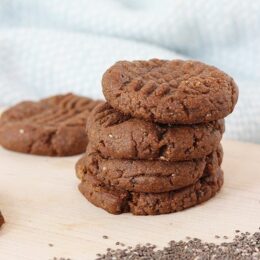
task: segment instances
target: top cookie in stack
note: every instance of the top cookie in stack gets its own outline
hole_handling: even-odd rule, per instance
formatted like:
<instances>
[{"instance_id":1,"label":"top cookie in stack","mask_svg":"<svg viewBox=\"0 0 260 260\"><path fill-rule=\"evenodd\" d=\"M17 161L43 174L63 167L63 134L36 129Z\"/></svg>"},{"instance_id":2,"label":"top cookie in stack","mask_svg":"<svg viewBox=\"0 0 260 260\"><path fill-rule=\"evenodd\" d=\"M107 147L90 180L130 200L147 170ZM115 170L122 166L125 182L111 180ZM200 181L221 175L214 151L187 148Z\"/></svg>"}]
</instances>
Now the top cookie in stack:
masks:
<instances>
[{"instance_id":1,"label":"top cookie in stack","mask_svg":"<svg viewBox=\"0 0 260 260\"><path fill-rule=\"evenodd\" d=\"M129 211L137 215L150 215L174 212L196 205L213 197L220 188L223 182L223 173L220 167L222 160L223 152L220 143L224 129L224 123L223 118L233 111L238 97L238 88L231 77L214 67L206 65L200 62L174 60L176 61L150 60L151 61L118 62L105 72L102 82L104 94L108 102L97 106L90 114L88 124L88 133L89 143L86 154L80 159L76 166L77 175L82 181L79 187L84 196L95 205L103 208L109 212L116 214Z\"/></svg>"},{"instance_id":2,"label":"top cookie in stack","mask_svg":"<svg viewBox=\"0 0 260 260\"><path fill-rule=\"evenodd\" d=\"M165 124L194 124L212 121L224 118L233 111L238 98L238 89L232 78L223 72L214 67L195 61L184 61L178 60L168 61L153 59L155 60L130 62L124 61L118 62L105 72L102 82L104 95L111 106L125 114L139 118Z\"/></svg>"}]
</instances>

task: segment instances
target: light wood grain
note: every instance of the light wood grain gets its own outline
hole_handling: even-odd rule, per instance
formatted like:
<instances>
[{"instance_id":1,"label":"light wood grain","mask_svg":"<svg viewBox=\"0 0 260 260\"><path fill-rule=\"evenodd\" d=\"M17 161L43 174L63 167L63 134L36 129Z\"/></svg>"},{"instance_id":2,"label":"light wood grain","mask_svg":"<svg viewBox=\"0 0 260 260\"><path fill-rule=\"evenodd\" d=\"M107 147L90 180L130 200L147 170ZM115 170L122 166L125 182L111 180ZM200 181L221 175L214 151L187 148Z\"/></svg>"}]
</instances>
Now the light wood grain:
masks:
<instances>
[{"instance_id":1,"label":"light wood grain","mask_svg":"<svg viewBox=\"0 0 260 260\"><path fill-rule=\"evenodd\" d=\"M79 157L53 158L27 155L6 151L0 148L0 207L6 219L6 223L0 233L0 259L33 259L51 259L55 257L69 257L74 260L89 259L94 259L97 252L105 252L107 247L114 247L116 240L131 245L148 242L163 246L172 239L182 239L186 236L198 237L210 241L215 241L214 234L233 236L235 229L254 232L260 225L260 146L256 145L231 141L224 141L224 148L225 154L223 166L225 174L225 185L221 192L212 200L197 207L173 214L157 216L142 217L125 214L117 216L111 215L87 202L77 189L78 182L74 173L74 165ZM102 239L103 235L109 236L108 240ZM47 245L52 242L53 248Z\"/></svg>"}]
</instances>

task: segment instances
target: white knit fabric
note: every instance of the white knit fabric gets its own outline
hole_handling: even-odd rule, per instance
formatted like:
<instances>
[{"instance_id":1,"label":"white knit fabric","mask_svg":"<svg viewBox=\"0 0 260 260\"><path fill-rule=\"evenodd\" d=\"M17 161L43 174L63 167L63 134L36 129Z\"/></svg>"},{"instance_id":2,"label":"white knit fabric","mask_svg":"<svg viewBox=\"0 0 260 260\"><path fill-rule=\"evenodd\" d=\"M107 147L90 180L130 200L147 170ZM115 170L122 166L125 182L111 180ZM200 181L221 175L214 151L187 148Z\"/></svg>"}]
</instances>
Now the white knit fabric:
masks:
<instances>
[{"instance_id":1,"label":"white knit fabric","mask_svg":"<svg viewBox=\"0 0 260 260\"><path fill-rule=\"evenodd\" d=\"M0 5L0 106L6 106L25 99L35 99L53 94L70 91L96 98L102 97L101 84L101 77L106 68L118 60L148 59L154 57L167 59L180 58L198 59L214 65L234 76L240 88L240 97L235 112L227 118L227 137L260 143L260 89L259 85L260 77L260 2L249 0L245 1L233 0L188 0L184 1L176 0L64 0L1 0Z\"/></svg>"}]
</instances>

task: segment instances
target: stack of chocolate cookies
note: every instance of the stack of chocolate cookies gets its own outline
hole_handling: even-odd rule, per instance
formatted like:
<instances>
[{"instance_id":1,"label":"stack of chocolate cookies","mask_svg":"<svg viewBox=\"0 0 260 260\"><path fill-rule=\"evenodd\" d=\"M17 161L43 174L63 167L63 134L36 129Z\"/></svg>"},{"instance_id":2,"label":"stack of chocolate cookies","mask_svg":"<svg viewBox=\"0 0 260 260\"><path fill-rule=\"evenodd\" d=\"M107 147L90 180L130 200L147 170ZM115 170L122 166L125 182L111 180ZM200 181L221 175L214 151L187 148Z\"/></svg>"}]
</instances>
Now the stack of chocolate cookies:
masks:
<instances>
[{"instance_id":1,"label":"stack of chocolate cookies","mask_svg":"<svg viewBox=\"0 0 260 260\"><path fill-rule=\"evenodd\" d=\"M88 120L88 136L89 142L86 153L78 162L76 166L76 172L81 181L79 188L83 195L93 204L113 214L128 212L138 215L148 215L163 214L182 210L203 202L213 197L223 184L223 172L221 168L223 153L220 143L224 130L224 118L233 111L238 97L238 88L231 77L214 67L195 61L183 61L177 60L169 61L153 59L155 60L130 62L124 61L118 62L105 72L102 82L104 95L108 102L98 105L91 113Z\"/></svg>"}]
</instances>

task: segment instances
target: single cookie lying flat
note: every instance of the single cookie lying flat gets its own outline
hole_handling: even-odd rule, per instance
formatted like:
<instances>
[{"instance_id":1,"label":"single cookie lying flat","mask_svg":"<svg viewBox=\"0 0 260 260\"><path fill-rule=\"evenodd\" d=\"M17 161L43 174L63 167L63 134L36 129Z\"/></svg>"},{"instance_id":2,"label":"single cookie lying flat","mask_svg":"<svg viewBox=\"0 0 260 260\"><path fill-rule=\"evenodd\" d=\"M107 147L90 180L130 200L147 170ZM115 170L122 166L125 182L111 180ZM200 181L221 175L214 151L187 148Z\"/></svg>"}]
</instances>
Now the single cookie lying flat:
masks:
<instances>
[{"instance_id":1,"label":"single cookie lying flat","mask_svg":"<svg viewBox=\"0 0 260 260\"><path fill-rule=\"evenodd\" d=\"M47 98L37 102L29 102L31 101L22 102L9 109L2 114L0 121L0 144L7 149L19 152L41 155L58 156L68 156L82 153L85 151L87 143L87 137L85 128L88 115L92 110L101 101L94 101L88 98L74 95L75 94L68 94L64 95L59 95Z\"/></svg>"},{"instance_id":2,"label":"single cookie lying flat","mask_svg":"<svg viewBox=\"0 0 260 260\"><path fill-rule=\"evenodd\" d=\"M104 95L111 106L125 114L131 114L132 116L162 123L179 124L192 124L217 120L225 117L232 112L237 101L238 97L238 89L235 83L231 77L216 68L197 61L189 61L173 60L171 61L154 59L146 61L119 61L107 70L103 76L102 82Z\"/></svg>"},{"instance_id":3,"label":"single cookie lying flat","mask_svg":"<svg viewBox=\"0 0 260 260\"><path fill-rule=\"evenodd\" d=\"M139 192L149 192L153 193L164 192L175 190L194 184L200 177L207 175L215 175L221 165L223 154L221 145L218 150L203 158L189 161L171 162L162 161L132 160L108 159L104 159L97 153L88 147L86 155L81 158L76 165L76 175L83 181L86 174L94 175L96 178L104 183L117 189Z\"/></svg>"},{"instance_id":4,"label":"single cookie lying flat","mask_svg":"<svg viewBox=\"0 0 260 260\"><path fill-rule=\"evenodd\" d=\"M131 212L135 215L150 215L165 214L183 210L201 203L213 197L220 189L223 183L223 172L219 169L217 176L211 176L200 179L194 184L179 190L161 193L140 193L121 191L116 190L96 179L96 177L90 174L85 175L84 181L79 185L79 189L81 192L90 202L98 207L102 208L108 212L114 214L118 214L126 212Z\"/></svg>"},{"instance_id":5,"label":"single cookie lying flat","mask_svg":"<svg viewBox=\"0 0 260 260\"><path fill-rule=\"evenodd\" d=\"M194 125L170 126L146 121L126 116L114 109L107 103L103 103L94 108L88 119L88 136L94 149L99 152L104 158L125 159L134 159L153 160L157 159L169 161L176 161L189 160L203 157L209 154L213 151L217 149L224 131L224 120L220 120L207 123Z\"/></svg>"},{"instance_id":6,"label":"single cookie lying flat","mask_svg":"<svg viewBox=\"0 0 260 260\"><path fill-rule=\"evenodd\" d=\"M4 223L5 222L2 214L1 215L1 210L0 213L0 228Z\"/></svg>"}]
</instances>

